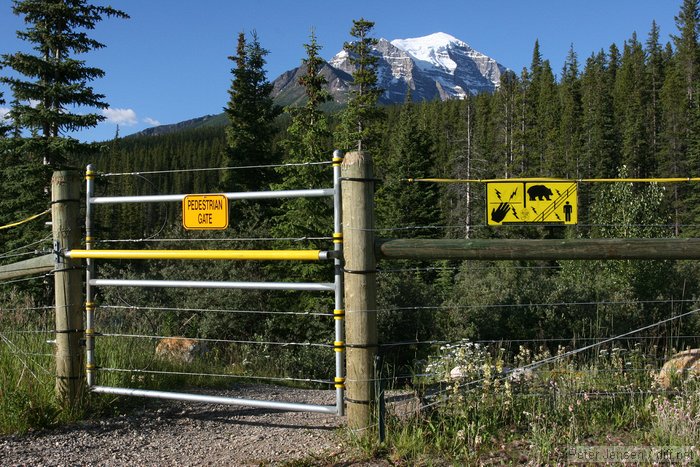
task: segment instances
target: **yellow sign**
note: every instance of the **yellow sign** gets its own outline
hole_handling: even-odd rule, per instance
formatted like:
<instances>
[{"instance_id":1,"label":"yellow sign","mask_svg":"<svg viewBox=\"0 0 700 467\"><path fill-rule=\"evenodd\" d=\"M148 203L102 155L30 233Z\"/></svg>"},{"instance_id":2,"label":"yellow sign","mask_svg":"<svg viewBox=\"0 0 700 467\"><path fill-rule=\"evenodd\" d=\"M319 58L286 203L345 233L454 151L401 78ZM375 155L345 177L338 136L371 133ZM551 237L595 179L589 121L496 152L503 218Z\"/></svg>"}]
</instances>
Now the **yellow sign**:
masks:
<instances>
[{"instance_id":1,"label":"yellow sign","mask_svg":"<svg viewBox=\"0 0 700 467\"><path fill-rule=\"evenodd\" d=\"M487 184L487 217L489 225L522 224L536 223L554 225L571 225L577 223L577 183L573 181L523 180L515 180L506 182L493 182Z\"/></svg>"},{"instance_id":2,"label":"yellow sign","mask_svg":"<svg viewBox=\"0 0 700 467\"><path fill-rule=\"evenodd\" d=\"M182 202L182 216L184 228L188 230L223 230L227 228L229 221L228 216L229 212L228 205L228 200L225 195L219 194L211 195L189 195L185 196Z\"/></svg>"}]
</instances>

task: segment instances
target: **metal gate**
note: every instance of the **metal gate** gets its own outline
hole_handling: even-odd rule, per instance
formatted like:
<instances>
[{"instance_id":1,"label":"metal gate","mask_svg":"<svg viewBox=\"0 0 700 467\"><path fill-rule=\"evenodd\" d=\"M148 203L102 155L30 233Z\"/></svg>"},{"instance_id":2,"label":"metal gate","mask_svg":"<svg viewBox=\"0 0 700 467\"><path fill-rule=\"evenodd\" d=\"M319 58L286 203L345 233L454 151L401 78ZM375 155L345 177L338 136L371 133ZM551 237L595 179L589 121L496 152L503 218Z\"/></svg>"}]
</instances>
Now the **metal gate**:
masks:
<instances>
[{"instance_id":1,"label":"metal gate","mask_svg":"<svg viewBox=\"0 0 700 467\"><path fill-rule=\"evenodd\" d=\"M341 189L340 165L343 159L342 151L334 151L332 160L333 174L333 187L320 189L223 193L228 200L253 200L310 197L333 197L334 216L333 248L327 251L319 250L102 250L93 248L93 206L112 204L182 202L186 194L102 197L95 196L95 169L90 164L86 170L85 249L65 251L65 257L86 260L86 368L88 388L93 392L99 393L224 404L344 415L345 367L344 323L345 317L343 297ZM125 287L123 286L210 289L244 289L334 292L335 308L333 312L335 331L333 350L335 354L335 377L331 383L335 386L336 404L331 406L225 397L178 392L171 392L129 388L101 386L96 384L96 356L95 336L99 334L95 327L95 287ZM184 259L287 260L304 260L333 261L335 266L333 281L325 283L279 282L248 282L114 279L96 277L95 261L104 259L165 259L180 260Z\"/></svg>"}]
</instances>

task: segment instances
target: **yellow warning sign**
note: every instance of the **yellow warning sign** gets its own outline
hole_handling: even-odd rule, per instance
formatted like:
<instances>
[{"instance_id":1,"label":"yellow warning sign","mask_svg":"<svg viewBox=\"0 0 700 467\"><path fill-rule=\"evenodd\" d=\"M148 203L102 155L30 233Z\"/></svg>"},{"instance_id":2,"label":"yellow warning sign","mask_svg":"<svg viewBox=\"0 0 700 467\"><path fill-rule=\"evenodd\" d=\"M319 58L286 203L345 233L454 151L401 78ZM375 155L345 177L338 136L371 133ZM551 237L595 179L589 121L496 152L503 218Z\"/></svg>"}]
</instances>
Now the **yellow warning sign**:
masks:
<instances>
[{"instance_id":1,"label":"yellow warning sign","mask_svg":"<svg viewBox=\"0 0 700 467\"><path fill-rule=\"evenodd\" d=\"M571 225L577 223L577 183L573 181L519 180L487 183L487 217L489 225L522 224L534 223L556 225Z\"/></svg>"},{"instance_id":2,"label":"yellow warning sign","mask_svg":"<svg viewBox=\"0 0 700 467\"><path fill-rule=\"evenodd\" d=\"M224 194L214 194L212 195L188 195L183 198L182 205L182 216L184 228L188 230L222 230L227 229L229 221L228 216L229 211L228 206L228 200Z\"/></svg>"}]
</instances>

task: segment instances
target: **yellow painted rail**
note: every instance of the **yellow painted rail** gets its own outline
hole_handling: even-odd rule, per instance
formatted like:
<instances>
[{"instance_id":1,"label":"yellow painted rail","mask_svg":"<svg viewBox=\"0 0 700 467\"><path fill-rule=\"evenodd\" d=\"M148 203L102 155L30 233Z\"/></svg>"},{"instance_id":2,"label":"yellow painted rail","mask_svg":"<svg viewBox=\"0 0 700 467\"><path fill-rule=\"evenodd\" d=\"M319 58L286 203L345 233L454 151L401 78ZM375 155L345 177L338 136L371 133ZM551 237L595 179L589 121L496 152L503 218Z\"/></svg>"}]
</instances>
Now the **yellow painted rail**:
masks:
<instances>
[{"instance_id":1,"label":"yellow painted rail","mask_svg":"<svg viewBox=\"0 0 700 467\"><path fill-rule=\"evenodd\" d=\"M482 183L505 182L551 181L554 182L573 182L596 183L675 183L696 182L700 182L700 177L651 178L597 178L564 179L543 177L531 177L529 178L493 179L462 179L440 178L409 178L400 180L410 183Z\"/></svg>"},{"instance_id":2,"label":"yellow painted rail","mask_svg":"<svg viewBox=\"0 0 700 467\"><path fill-rule=\"evenodd\" d=\"M320 250L103 250L92 249L88 250L69 250L65 252L65 257L76 259L159 259L186 260L242 260L275 261L295 260L300 261L318 261L330 258L328 252Z\"/></svg>"}]
</instances>

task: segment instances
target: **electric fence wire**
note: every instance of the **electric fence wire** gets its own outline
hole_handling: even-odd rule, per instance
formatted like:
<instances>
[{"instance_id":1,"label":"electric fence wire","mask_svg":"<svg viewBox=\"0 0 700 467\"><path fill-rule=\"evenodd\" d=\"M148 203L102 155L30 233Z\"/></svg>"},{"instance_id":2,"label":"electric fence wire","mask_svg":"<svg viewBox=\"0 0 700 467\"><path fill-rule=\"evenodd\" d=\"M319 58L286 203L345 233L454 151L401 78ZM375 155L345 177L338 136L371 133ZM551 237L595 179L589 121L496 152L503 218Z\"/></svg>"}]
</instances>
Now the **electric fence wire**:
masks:
<instances>
[{"instance_id":1,"label":"electric fence wire","mask_svg":"<svg viewBox=\"0 0 700 467\"><path fill-rule=\"evenodd\" d=\"M290 346L307 347L334 348L333 344L327 344L308 342L290 342L268 341L242 340L221 339L207 338L196 338L200 342L223 343L244 344L255 345L272 345L284 347ZM183 337L150 335L132 334L108 333L97 333L94 335L98 337L127 338L154 339L162 339L185 340L191 338Z\"/></svg>"},{"instance_id":2,"label":"electric fence wire","mask_svg":"<svg viewBox=\"0 0 700 467\"><path fill-rule=\"evenodd\" d=\"M29 357L31 356L25 352L21 349L15 344L4 334L0 332L0 339L11 349L18 359L29 373L38 381L39 379L35 372L30 368L30 364L26 362L31 362L34 366L39 368L49 375L50 371Z\"/></svg>"},{"instance_id":3,"label":"electric fence wire","mask_svg":"<svg viewBox=\"0 0 700 467\"><path fill-rule=\"evenodd\" d=\"M617 375L625 373L630 374L644 374L658 371L659 367L636 367L626 366L621 368L592 368L571 370L567 372L561 371L554 371L558 377L569 376L581 377L585 375L591 375L606 374ZM353 378L351 382L377 382L381 381L386 382L410 380L414 380L417 378L432 378L437 377L444 378L445 374L435 373L423 373L411 374L407 373L385 377L365 378ZM517 372L520 368L504 370L504 373ZM442 382L446 384L450 384L447 380ZM495 378L496 381L502 378ZM453 381L457 381L456 377Z\"/></svg>"},{"instance_id":4,"label":"electric fence wire","mask_svg":"<svg viewBox=\"0 0 700 467\"><path fill-rule=\"evenodd\" d=\"M403 311L448 310L481 309L508 308L550 307L569 306L617 305L634 305L657 304L670 304L697 303L696 299L667 299L665 300L625 300L569 302L529 303L499 304L450 305L418 306L414 306L387 308L382 308L367 310L347 310L345 314L352 313L381 313Z\"/></svg>"},{"instance_id":5,"label":"electric fence wire","mask_svg":"<svg viewBox=\"0 0 700 467\"><path fill-rule=\"evenodd\" d=\"M333 313L311 312L288 312L276 311L254 310L241 310L219 309L193 308L161 307L138 306L120 305L99 305L99 309L125 310L142 311L147 310L167 312L184 312L207 313L247 314L282 315L315 316L319 316L334 317Z\"/></svg>"},{"instance_id":6,"label":"electric fence wire","mask_svg":"<svg viewBox=\"0 0 700 467\"><path fill-rule=\"evenodd\" d=\"M309 378L277 377L273 377L250 375L239 375L220 373L179 372L175 371L157 370L133 369L98 367L97 371L114 372L119 372L139 374L175 375L186 376L213 377L231 378L257 380L263 380L285 382L302 382L307 383L334 384L333 381Z\"/></svg>"},{"instance_id":7,"label":"electric fence wire","mask_svg":"<svg viewBox=\"0 0 700 467\"><path fill-rule=\"evenodd\" d=\"M622 337L630 336L646 330L654 328L666 323L700 312L700 308L696 308L685 313L680 314L634 330L591 344L559 354L544 358L526 365L511 369L504 373L498 380L503 381L507 379L512 373L519 372L531 371L543 366L595 348L611 342ZM478 378L478 379L459 384L455 387L448 390L442 390L425 398L435 399L432 402L422 405L421 409L428 408L446 402L450 397L449 393L454 392L459 389L468 388L482 382L486 381L487 378Z\"/></svg>"},{"instance_id":8,"label":"electric fence wire","mask_svg":"<svg viewBox=\"0 0 700 467\"><path fill-rule=\"evenodd\" d=\"M12 249L4 253L0 254L0 259L12 257L13 254L21 250L30 248L43 243L50 241L52 238L51 234L41 239L23 246ZM28 252L25 254L42 254L47 252L39 252L36 251L32 252Z\"/></svg>"},{"instance_id":9,"label":"electric fence wire","mask_svg":"<svg viewBox=\"0 0 700 467\"><path fill-rule=\"evenodd\" d=\"M332 161L323 161L319 162L306 162L298 163L276 164L262 165L240 166L212 167L204 168L178 169L151 171L123 172L119 173L108 173L98 174L99 177L128 176L153 175L180 173L215 171L234 170L257 169L295 167L325 165L329 165L333 163Z\"/></svg>"},{"instance_id":10,"label":"electric fence wire","mask_svg":"<svg viewBox=\"0 0 700 467\"><path fill-rule=\"evenodd\" d=\"M25 311L46 310L51 310L55 308L54 306L49 306L27 307L23 307L7 308L0 306L0 312L6 312Z\"/></svg>"},{"instance_id":11,"label":"electric fence wire","mask_svg":"<svg viewBox=\"0 0 700 467\"><path fill-rule=\"evenodd\" d=\"M44 274L36 276L26 278L7 281L0 282L0 286L23 282L25 282L38 279L44 279L52 275L52 273L47 273L49 274Z\"/></svg>"}]
</instances>

